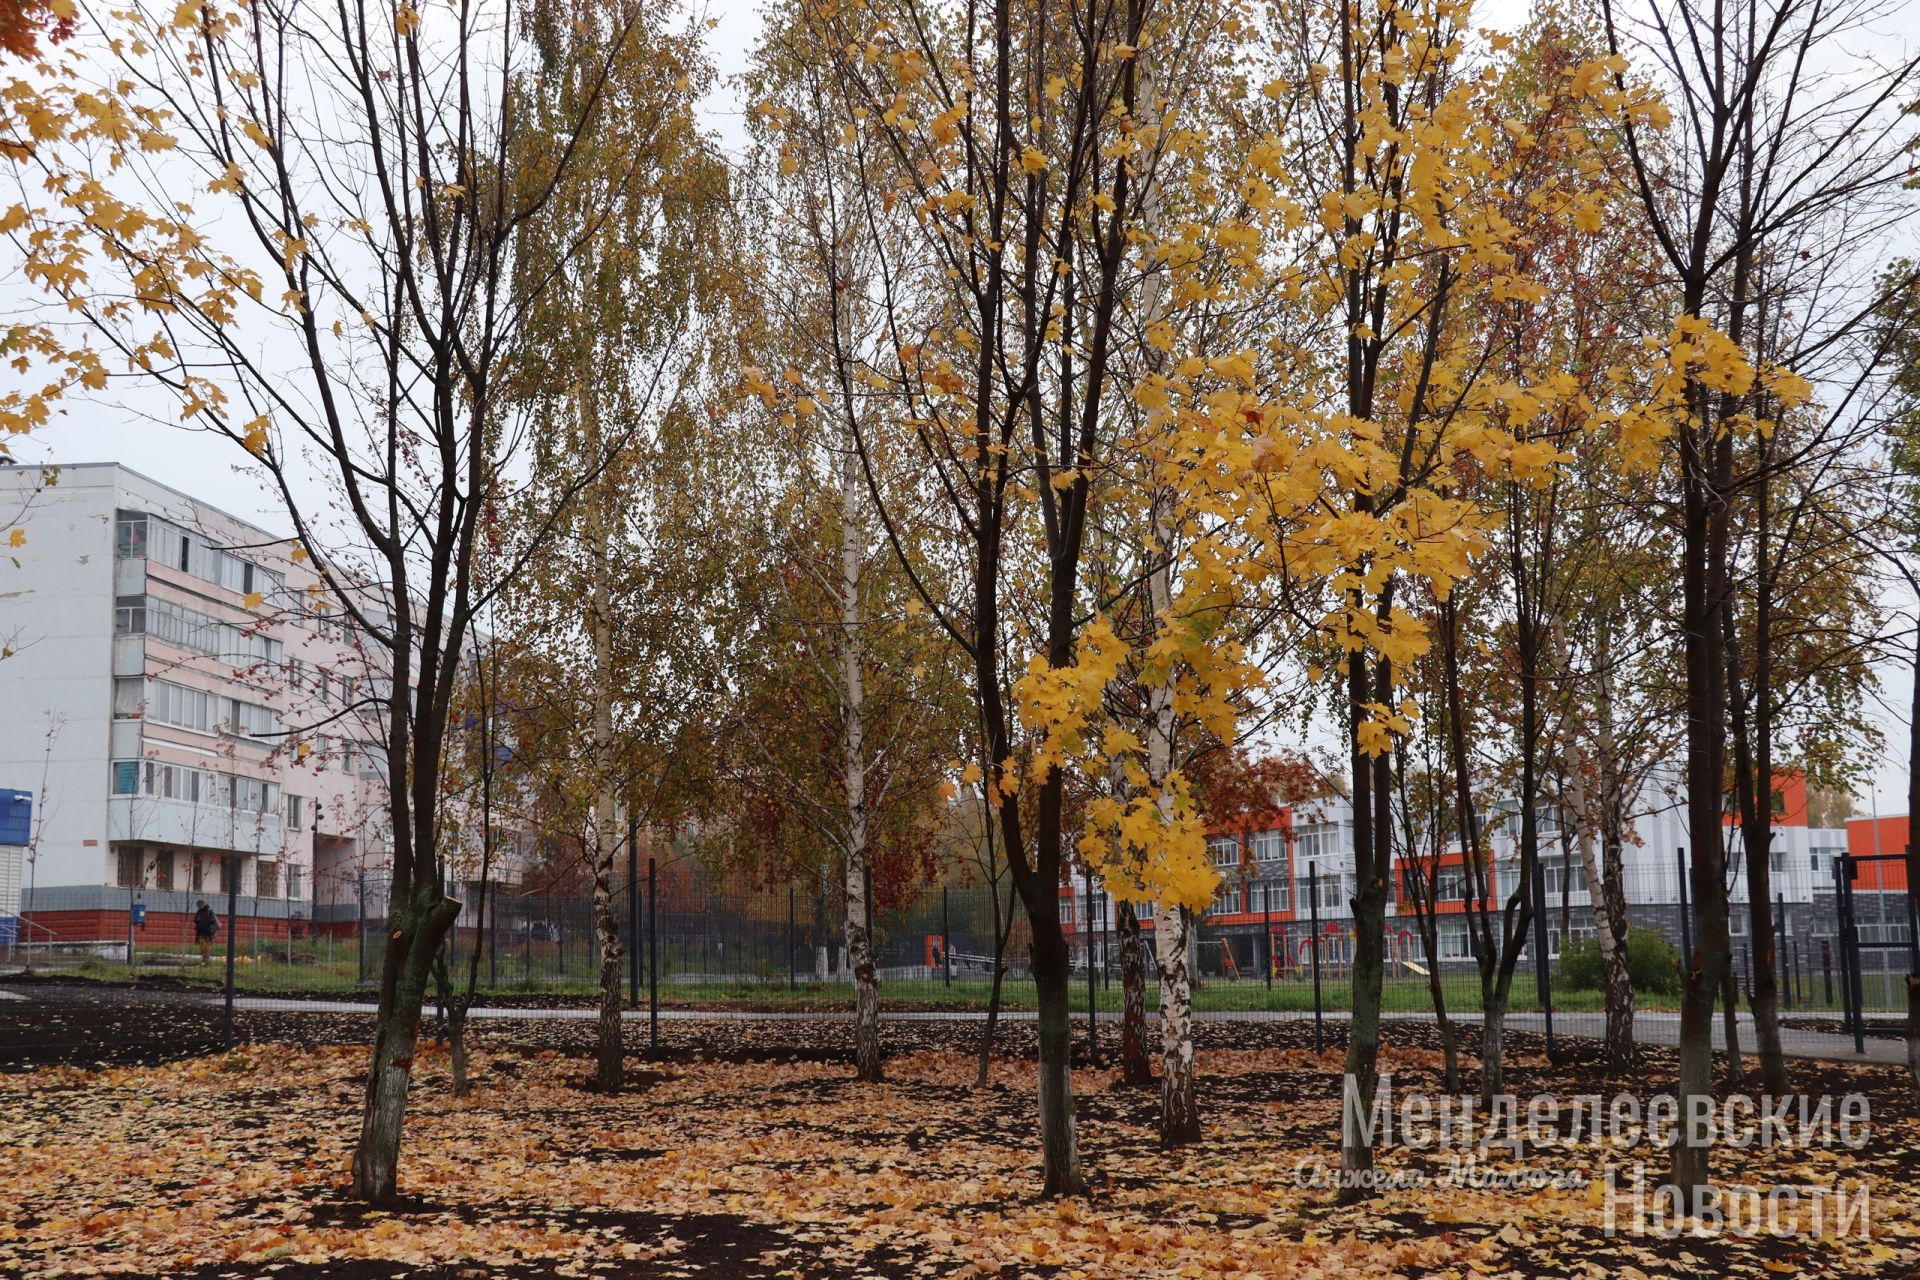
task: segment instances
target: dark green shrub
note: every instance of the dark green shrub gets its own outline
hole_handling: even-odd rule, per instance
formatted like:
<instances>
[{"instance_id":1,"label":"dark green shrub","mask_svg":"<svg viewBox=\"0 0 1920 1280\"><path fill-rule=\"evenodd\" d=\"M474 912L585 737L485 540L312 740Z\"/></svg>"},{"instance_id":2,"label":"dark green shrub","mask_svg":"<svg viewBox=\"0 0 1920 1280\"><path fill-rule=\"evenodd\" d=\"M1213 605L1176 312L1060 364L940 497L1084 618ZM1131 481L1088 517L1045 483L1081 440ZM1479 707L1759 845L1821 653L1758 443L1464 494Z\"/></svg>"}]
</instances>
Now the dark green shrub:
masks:
<instances>
[{"instance_id":1,"label":"dark green shrub","mask_svg":"<svg viewBox=\"0 0 1920 1280\"><path fill-rule=\"evenodd\" d=\"M1679 958L1675 949L1658 930L1632 927L1628 933L1627 962L1630 982L1637 994L1673 994L1679 990L1680 977ZM1599 947L1595 938L1576 939L1563 948L1560 963L1561 978L1570 990L1599 990L1604 988L1604 969Z\"/></svg>"},{"instance_id":2,"label":"dark green shrub","mask_svg":"<svg viewBox=\"0 0 1920 1280\"><path fill-rule=\"evenodd\" d=\"M1569 990L1601 990L1604 985L1603 964L1597 941L1591 938L1572 939L1562 947L1560 959L1560 979Z\"/></svg>"},{"instance_id":3,"label":"dark green shrub","mask_svg":"<svg viewBox=\"0 0 1920 1280\"><path fill-rule=\"evenodd\" d=\"M1677 951L1658 930L1632 927L1629 931L1627 948L1629 977L1635 991L1641 994L1675 994L1681 989L1681 962Z\"/></svg>"}]
</instances>

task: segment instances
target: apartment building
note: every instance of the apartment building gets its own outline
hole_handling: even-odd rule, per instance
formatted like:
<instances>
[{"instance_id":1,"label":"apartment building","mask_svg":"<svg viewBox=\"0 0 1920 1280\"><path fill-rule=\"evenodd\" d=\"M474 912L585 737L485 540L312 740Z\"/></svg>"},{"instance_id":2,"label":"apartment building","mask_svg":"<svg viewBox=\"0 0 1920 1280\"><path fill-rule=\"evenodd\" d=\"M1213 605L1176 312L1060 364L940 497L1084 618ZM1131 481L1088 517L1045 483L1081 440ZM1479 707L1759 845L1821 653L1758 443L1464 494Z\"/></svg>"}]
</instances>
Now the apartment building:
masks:
<instances>
[{"instance_id":1,"label":"apartment building","mask_svg":"<svg viewBox=\"0 0 1920 1280\"><path fill-rule=\"evenodd\" d=\"M36 812L23 870L22 913L33 938L108 945L185 942L196 901L225 895L224 868L237 870L238 912L256 937L279 937L305 930L329 884L385 864L386 818L379 728L351 708L377 673L339 621L305 609L312 574L284 539L117 464L0 468L0 502L26 539L0 571L0 644L0 785L31 793Z\"/></svg>"},{"instance_id":2,"label":"apartment building","mask_svg":"<svg viewBox=\"0 0 1920 1280\"><path fill-rule=\"evenodd\" d=\"M1316 935L1322 964L1345 965L1352 955L1351 899L1355 891L1352 810L1344 797L1331 796L1299 804L1277 806L1238 831L1215 832L1208 844L1221 879L1196 957L1204 973L1236 975L1259 971L1269 955L1280 970L1309 964ZM1902 850L1905 819L1852 819L1845 828L1811 826L1804 778L1782 773L1774 791L1769 884L1787 940L1811 949L1836 936L1835 858L1850 849L1858 857L1872 847ZM1690 854L1683 790L1677 769L1655 769L1642 786L1623 853L1623 883L1632 925L1660 930L1678 945L1690 926L1690 888L1683 883ZM1592 899L1583 863L1558 807L1545 802L1537 814L1549 956L1556 958L1565 942L1594 935ZM1432 860L1439 961L1449 967L1474 964L1466 873L1457 840L1442 838L1442 852ZM1905 939L1908 926L1904 868L1893 863L1861 866L1852 886L1864 933L1880 928L1887 940ZM1386 908L1389 959L1425 963L1414 912L1429 854L1412 869L1396 835L1393 891ZM1483 833L1493 856L1491 900L1497 911L1520 877L1518 805L1493 803L1482 816ZM1748 885L1740 827L1730 819L1725 832L1735 960L1747 938Z\"/></svg>"}]
</instances>

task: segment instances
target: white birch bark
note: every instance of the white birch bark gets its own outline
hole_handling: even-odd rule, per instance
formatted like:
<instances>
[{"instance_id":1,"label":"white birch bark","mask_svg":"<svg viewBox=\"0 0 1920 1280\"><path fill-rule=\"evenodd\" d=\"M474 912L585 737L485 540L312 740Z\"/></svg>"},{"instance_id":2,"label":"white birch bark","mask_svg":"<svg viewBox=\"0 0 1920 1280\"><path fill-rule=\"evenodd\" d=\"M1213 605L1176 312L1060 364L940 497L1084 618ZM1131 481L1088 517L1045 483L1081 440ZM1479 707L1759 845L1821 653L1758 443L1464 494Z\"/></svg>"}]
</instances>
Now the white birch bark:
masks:
<instances>
[{"instance_id":1,"label":"white birch bark","mask_svg":"<svg viewBox=\"0 0 1920 1280\"><path fill-rule=\"evenodd\" d=\"M1190 959L1191 912L1163 898L1155 906L1155 947L1159 978L1162 1054L1161 1139L1168 1146L1197 1140L1200 1128L1194 1072ZM1147 775L1163 819L1172 819L1174 798L1166 783L1173 769L1175 727L1171 671L1165 679L1148 690ZM1155 560L1148 576L1149 601L1157 631L1171 611L1171 494L1163 486L1155 491L1151 512L1153 537L1147 551Z\"/></svg>"},{"instance_id":2,"label":"white birch bark","mask_svg":"<svg viewBox=\"0 0 1920 1280\"><path fill-rule=\"evenodd\" d=\"M847 950L856 985L856 1062L859 1079L875 1082L881 1078L878 995L871 937L868 932L868 824L865 763L861 585L863 555L860 476L852 440L848 441L841 462L842 537L841 560L841 638L839 653L840 700L844 740L843 768L848 817L845 867L847 911L845 929Z\"/></svg>"},{"instance_id":3,"label":"white birch bark","mask_svg":"<svg viewBox=\"0 0 1920 1280\"><path fill-rule=\"evenodd\" d=\"M613 893L612 874L618 823L617 801L613 783L613 673L611 576L612 516L603 488L596 486L592 527L592 579L588 612L588 629L593 662L591 742L593 773L597 783L589 830L595 928L600 958L596 1086L604 1092L615 1093L622 1087L624 1050L620 1000L620 973L623 954ZM597 431L591 394L585 400L590 429Z\"/></svg>"}]
</instances>

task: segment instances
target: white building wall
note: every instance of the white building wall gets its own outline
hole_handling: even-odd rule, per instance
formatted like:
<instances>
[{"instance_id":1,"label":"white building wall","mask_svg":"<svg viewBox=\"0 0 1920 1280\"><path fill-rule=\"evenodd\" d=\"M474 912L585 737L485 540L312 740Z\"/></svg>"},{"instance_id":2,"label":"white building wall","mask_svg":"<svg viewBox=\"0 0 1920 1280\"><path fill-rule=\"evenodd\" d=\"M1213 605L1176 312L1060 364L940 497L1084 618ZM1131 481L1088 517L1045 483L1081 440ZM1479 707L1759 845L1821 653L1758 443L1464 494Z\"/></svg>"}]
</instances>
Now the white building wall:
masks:
<instances>
[{"instance_id":1,"label":"white building wall","mask_svg":"<svg viewBox=\"0 0 1920 1280\"><path fill-rule=\"evenodd\" d=\"M70 468L60 471L57 485L41 487L41 468L0 469L0 509L25 512L13 522L24 529L26 542L0 565L0 642L13 652L0 661L0 783L35 795L35 839L22 872L27 885L102 884L111 880L107 803L112 711L114 559L113 545L117 468Z\"/></svg>"},{"instance_id":2,"label":"white building wall","mask_svg":"<svg viewBox=\"0 0 1920 1280\"><path fill-rule=\"evenodd\" d=\"M0 468L0 507L26 535L11 564L0 560L0 643L14 652L0 661L0 784L34 794L36 838L24 873L29 889L52 890L28 910L84 910L106 885L193 891L216 888L222 854L241 853L241 894L298 900L298 913L350 920L363 882L383 886L390 866L382 723L377 712L350 707L378 692L380 668L342 617L311 611L307 592L318 576L287 541L113 463L57 468ZM231 733L232 720L187 728L163 722L161 684L217 699L234 699L272 712L277 722L270 732ZM142 512L189 534L186 570L150 545L146 556L116 556L117 513ZM153 615L170 605L226 625L215 655L178 642ZM253 567L241 582L224 580L194 548L222 549ZM248 808L235 805L224 779L273 790L270 806ZM147 601L145 616L116 635L116 601ZM504 830L498 875L517 876ZM210 800L186 784L193 773L226 800ZM172 769L173 795L145 772ZM140 771L132 793L116 764ZM446 827L465 827L456 803ZM124 683L116 718L116 677Z\"/></svg>"}]
</instances>

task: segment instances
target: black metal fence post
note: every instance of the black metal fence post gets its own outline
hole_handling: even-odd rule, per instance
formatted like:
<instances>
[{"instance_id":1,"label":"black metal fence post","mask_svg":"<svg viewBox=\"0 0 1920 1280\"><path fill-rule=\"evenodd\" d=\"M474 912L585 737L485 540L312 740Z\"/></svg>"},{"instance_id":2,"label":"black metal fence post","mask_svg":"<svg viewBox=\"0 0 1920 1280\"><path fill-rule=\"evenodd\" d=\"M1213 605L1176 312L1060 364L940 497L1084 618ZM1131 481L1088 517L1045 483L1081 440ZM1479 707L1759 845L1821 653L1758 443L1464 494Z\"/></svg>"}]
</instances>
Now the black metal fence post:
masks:
<instances>
[{"instance_id":1,"label":"black metal fence post","mask_svg":"<svg viewBox=\"0 0 1920 1280\"><path fill-rule=\"evenodd\" d=\"M1830 939L1821 939L1821 960L1824 983L1824 1005L1830 1009L1834 1002L1833 975Z\"/></svg>"},{"instance_id":2,"label":"black metal fence post","mask_svg":"<svg viewBox=\"0 0 1920 1280\"><path fill-rule=\"evenodd\" d=\"M638 814L630 809L627 826L628 858L628 887L629 1007L637 1008L639 1000L640 950L638 861Z\"/></svg>"},{"instance_id":3,"label":"black metal fence post","mask_svg":"<svg viewBox=\"0 0 1920 1280\"><path fill-rule=\"evenodd\" d=\"M1901 864L1909 873L1909 881L1906 891L1910 964L1909 973L1911 977L1920 977L1920 908L1916 907L1915 892L1916 887L1912 879L1912 864L1910 852L1907 861Z\"/></svg>"},{"instance_id":4,"label":"black metal fence post","mask_svg":"<svg viewBox=\"0 0 1920 1280\"><path fill-rule=\"evenodd\" d=\"M942 944L941 951L944 981L950 988L952 980L949 888L943 885L942 890Z\"/></svg>"},{"instance_id":5,"label":"black metal fence post","mask_svg":"<svg viewBox=\"0 0 1920 1280\"><path fill-rule=\"evenodd\" d=\"M1094 893L1091 867L1087 866L1083 868L1085 915L1082 931L1087 971L1089 1061L1096 1068L1099 1064L1097 1029L1096 982L1094 947Z\"/></svg>"},{"instance_id":6,"label":"black metal fence post","mask_svg":"<svg viewBox=\"0 0 1920 1280\"><path fill-rule=\"evenodd\" d=\"M364 984L367 978L366 963L366 925L367 921L366 902L366 883L364 869L358 876L358 916L357 983Z\"/></svg>"},{"instance_id":7,"label":"black metal fence post","mask_svg":"<svg viewBox=\"0 0 1920 1280\"><path fill-rule=\"evenodd\" d=\"M1316 1053L1323 1049L1323 1026L1324 1020L1320 947L1320 926L1318 910L1318 890L1317 861L1309 861L1309 881L1311 928L1310 943L1312 954L1314 998L1314 1041Z\"/></svg>"},{"instance_id":8,"label":"black metal fence post","mask_svg":"<svg viewBox=\"0 0 1920 1280\"><path fill-rule=\"evenodd\" d=\"M1857 863L1849 856L1846 861L1846 928L1843 954L1854 1012L1855 1053L1864 1054L1864 978L1858 921L1858 906L1853 885L1858 873Z\"/></svg>"},{"instance_id":9,"label":"black metal fence post","mask_svg":"<svg viewBox=\"0 0 1920 1280\"><path fill-rule=\"evenodd\" d=\"M1533 895L1537 905L1534 918L1535 939L1534 943L1537 950L1536 969L1537 997L1543 1013L1546 1048L1550 1059L1554 1053L1554 1040L1550 962L1548 954L1547 906L1543 865L1536 849L1533 859Z\"/></svg>"},{"instance_id":10,"label":"black metal fence post","mask_svg":"<svg viewBox=\"0 0 1920 1280\"><path fill-rule=\"evenodd\" d=\"M240 875L240 863L237 855L230 855L225 859L227 875L227 925L225 982L223 1024L223 1047L229 1051L235 1046L233 1023L235 974L237 937L237 892Z\"/></svg>"},{"instance_id":11,"label":"black metal fence post","mask_svg":"<svg viewBox=\"0 0 1920 1280\"><path fill-rule=\"evenodd\" d=\"M1265 882L1262 886L1264 953L1265 965L1265 986L1270 993L1272 987L1274 966L1274 954L1271 909L1271 882Z\"/></svg>"},{"instance_id":12,"label":"black metal fence post","mask_svg":"<svg viewBox=\"0 0 1920 1280\"><path fill-rule=\"evenodd\" d=\"M797 922L797 893L795 885L789 884L789 905L787 939L787 953L788 985L790 991L796 989L796 958L795 954Z\"/></svg>"},{"instance_id":13,"label":"black metal fence post","mask_svg":"<svg viewBox=\"0 0 1920 1280\"><path fill-rule=\"evenodd\" d=\"M1864 1029L1861 1006L1861 990L1856 968L1857 938L1854 930L1851 882L1854 869L1849 855L1841 854L1833 860L1836 890L1836 929L1841 951L1840 959L1843 1000L1846 1006L1845 1025L1853 1035L1857 1052L1864 1053Z\"/></svg>"},{"instance_id":14,"label":"black metal fence post","mask_svg":"<svg viewBox=\"0 0 1920 1280\"><path fill-rule=\"evenodd\" d=\"M1784 898L1783 894L1776 894L1775 915L1775 931L1776 945L1778 952L1777 961L1781 976L1781 988L1787 1007L1792 1008L1792 991L1790 971L1788 967L1786 936L1787 931Z\"/></svg>"},{"instance_id":15,"label":"black metal fence post","mask_svg":"<svg viewBox=\"0 0 1920 1280\"><path fill-rule=\"evenodd\" d=\"M658 986L659 982L657 860L650 856L648 860L648 879L647 898L649 969L649 1060L657 1061L659 1056Z\"/></svg>"},{"instance_id":16,"label":"black metal fence post","mask_svg":"<svg viewBox=\"0 0 1920 1280\"><path fill-rule=\"evenodd\" d=\"M1100 984L1102 992L1110 990L1113 969L1112 950L1113 941L1112 922L1112 898L1104 889L1099 892L1100 946L1101 963L1100 974Z\"/></svg>"}]
</instances>

